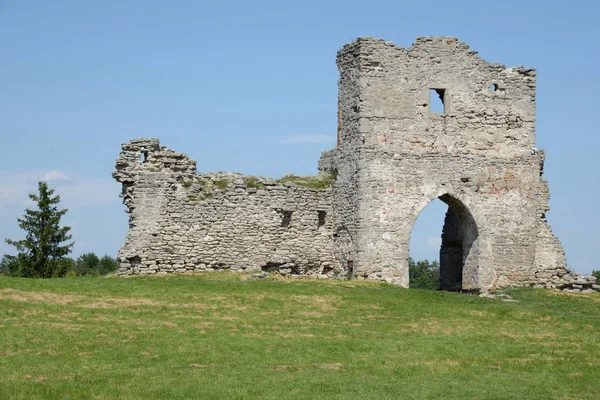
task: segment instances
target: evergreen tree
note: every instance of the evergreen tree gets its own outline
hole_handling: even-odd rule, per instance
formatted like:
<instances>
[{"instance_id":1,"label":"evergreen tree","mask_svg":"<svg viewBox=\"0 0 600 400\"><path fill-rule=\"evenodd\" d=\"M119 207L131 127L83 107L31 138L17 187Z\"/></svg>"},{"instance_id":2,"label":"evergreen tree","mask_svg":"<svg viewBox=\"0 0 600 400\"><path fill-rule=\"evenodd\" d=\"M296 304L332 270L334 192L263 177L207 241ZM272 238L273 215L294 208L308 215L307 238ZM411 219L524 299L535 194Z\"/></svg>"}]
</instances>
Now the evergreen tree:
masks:
<instances>
[{"instance_id":1,"label":"evergreen tree","mask_svg":"<svg viewBox=\"0 0 600 400\"><path fill-rule=\"evenodd\" d=\"M54 189L49 188L46 182L38 181L38 194L29 194L29 198L37 203L37 210L26 209L24 217L17 219L19 227L26 232L26 239L16 241L5 238L6 243L16 247L19 255L15 256L5 255L2 263L10 268L11 275L26 277L37 277L46 278L63 276L67 273L71 264L65 258L71 251L74 243L62 244L73 239L69 232L71 227L60 227L60 219L67 213L67 209L59 210L56 205L60 202L60 196L54 195Z\"/></svg>"}]
</instances>

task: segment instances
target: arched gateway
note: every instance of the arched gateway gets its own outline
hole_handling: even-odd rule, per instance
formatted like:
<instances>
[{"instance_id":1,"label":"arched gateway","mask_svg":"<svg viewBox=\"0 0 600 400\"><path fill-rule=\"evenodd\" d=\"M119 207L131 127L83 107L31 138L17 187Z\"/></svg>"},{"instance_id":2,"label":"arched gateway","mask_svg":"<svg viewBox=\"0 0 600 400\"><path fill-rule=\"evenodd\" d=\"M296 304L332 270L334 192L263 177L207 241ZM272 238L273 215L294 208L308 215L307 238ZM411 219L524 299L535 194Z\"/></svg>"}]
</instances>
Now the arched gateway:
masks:
<instances>
[{"instance_id":1,"label":"arched gateway","mask_svg":"<svg viewBox=\"0 0 600 400\"><path fill-rule=\"evenodd\" d=\"M447 193L436 197L448 206L444 220L441 239L440 260L440 289L445 290L455 291L464 290L470 290L479 288L479 252L478 243L479 235L475 219L467 207L458 199ZM421 208L418 214L422 212Z\"/></svg>"},{"instance_id":2,"label":"arched gateway","mask_svg":"<svg viewBox=\"0 0 600 400\"><path fill-rule=\"evenodd\" d=\"M158 139L137 139L124 144L113 175L123 186L122 195L129 214L130 228L118 256L120 274L146 274L227 269L234 271L278 271L283 274L383 280L408 287L409 236L420 211L437 197L449 206L443 229L441 256L443 289L487 289L509 285L555 287L591 285L594 279L568 277L563 248L545 220L549 195L547 182L542 177L545 152L535 149L535 102L536 70L521 67L511 68L486 62L465 44L452 37L421 37L407 50L380 39L362 38L341 48L336 59L339 71L338 148L324 153L319 163L323 178L278 180L227 173L196 174L196 163L185 155L160 146ZM442 102L439 109L431 106L432 101Z\"/></svg>"}]
</instances>

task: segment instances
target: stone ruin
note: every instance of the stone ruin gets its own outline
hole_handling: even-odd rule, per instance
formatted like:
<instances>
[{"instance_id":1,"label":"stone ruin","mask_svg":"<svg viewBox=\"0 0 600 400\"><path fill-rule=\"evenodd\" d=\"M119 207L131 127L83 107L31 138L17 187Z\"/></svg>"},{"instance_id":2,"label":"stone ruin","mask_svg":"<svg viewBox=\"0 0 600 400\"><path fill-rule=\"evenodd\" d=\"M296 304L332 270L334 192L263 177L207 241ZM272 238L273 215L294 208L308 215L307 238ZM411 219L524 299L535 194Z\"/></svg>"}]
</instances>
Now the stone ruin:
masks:
<instances>
[{"instance_id":1,"label":"stone ruin","mask_svg":"<svg viewBox=\"0 0 600 400\"><path fill-rule=\"evenodd\" d=\"M139 139L123 144L113 177L122 184L122 197L129 217L129 229L118 255L119 274L157 274L223 270L240 271L276 271L286 275L384 280L408 288L409 280L408 262L410 234L418 215L432 200L439 199L448 205L443 228L440 255L441 288L448 290L486 290L511 286L528 286L574 290L597 290L594 277L571 273L566 267L566 258L561 244L545 219L549 197L548 182L542 178L545 152L535 148L535 69L488 63L455 37L419 37L408 50L383 40L366 37L344 46L338 53L339 83L337 148L323 153L319 163L319 177L285 177L279 180L228 173L197 174L196 163L186 155L161 146L158 139ZM441 102L439 111L433 108L433 101Z\"/></svg>"}]
</instances>

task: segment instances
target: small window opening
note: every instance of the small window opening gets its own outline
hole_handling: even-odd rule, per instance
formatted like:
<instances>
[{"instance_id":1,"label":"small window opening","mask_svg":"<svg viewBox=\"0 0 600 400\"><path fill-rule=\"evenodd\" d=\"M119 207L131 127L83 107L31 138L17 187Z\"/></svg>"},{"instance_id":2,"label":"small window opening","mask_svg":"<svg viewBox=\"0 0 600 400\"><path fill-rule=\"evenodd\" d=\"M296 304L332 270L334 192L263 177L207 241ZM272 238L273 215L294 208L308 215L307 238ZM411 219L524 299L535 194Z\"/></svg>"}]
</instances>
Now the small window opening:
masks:
<instances>
[{"instance_id":1,"label":"small window opening","mask_svg":"<svg viewBox=\"0 0 600 400\"><path fill-rule=\"evenodd\" d=\"M140 162L142 163L146 163L147 161L148 153L146 151L142 151L140 157Z\"/></svg>"},{"instance_id":2,"label":"small window opening","mask_svg":"<svg viewBox=\"0 0 600 400\"><path fill-rule=\"evenodd\" d=\"M445 89L430 89L430 112L437 114L445 114Z\"/></svg>"},{"instance_id":3,"label":"small window opening","mask_svg":"<svg viewBox=\"0 0 600 400\"><path fill-rule=\"evenodd\" d=\"M281 227L288 227L290 224L291 223L292 211L282 211L282 215L283 215L281 223Z\"/></svg>"},{"instance_id":4,"label":"small window opening","mask_svg":"<svg viewBox=\"0 0 600 400\"><path fill-rule=\"evenodd\" d=\"M491 90L491 91L495 92L499 89L499 85L495 83L493 84L492 84L490 88Z\"/></svg>"},{"instance_id":5,"label":"small window opening","mask_svg":"<svg viewBox=\"0 0 600 400\"><path fill-rule=\"evenodd\" d=\"M325 224L326 215L327 215L326 211L318 211L318 227L324 226Z\"/></svg>"}]
</instances>

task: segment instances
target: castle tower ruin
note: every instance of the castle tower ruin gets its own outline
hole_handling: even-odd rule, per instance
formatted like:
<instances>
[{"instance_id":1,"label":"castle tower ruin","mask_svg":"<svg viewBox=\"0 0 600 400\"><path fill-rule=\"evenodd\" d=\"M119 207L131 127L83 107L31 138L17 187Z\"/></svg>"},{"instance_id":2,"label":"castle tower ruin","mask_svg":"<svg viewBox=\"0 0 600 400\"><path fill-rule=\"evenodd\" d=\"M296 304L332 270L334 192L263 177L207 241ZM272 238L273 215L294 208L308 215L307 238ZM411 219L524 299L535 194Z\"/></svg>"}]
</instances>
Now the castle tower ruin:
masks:
<instances>
[{"instance_id":1,"label":"castle tower ruin","mask_svg":"<svg viewBox=\"0 0 600 400\"><path fill-rule=\"evenodd\" d=\"M419 214L432 200L438 198L450 206L444 224L440 257L442 287L449 289L474 289L545 282L566 269L565 251L545 220L549 195L547 182L542 179L544 152L535 149L535 102L536 70L524 67L510 68L484 61L465 44L452 37L421 37L407 50L380 39L362 38L345 46L338 54L337 63L339 68L340 144L330 156L338 171L337 189L334 195L336 210L335 238L338 255L356 275L408 285L408 263L410 233ZM436 112L431 108L434 100L441 101L443 109Z\"/></svg>"}]
</instances>

